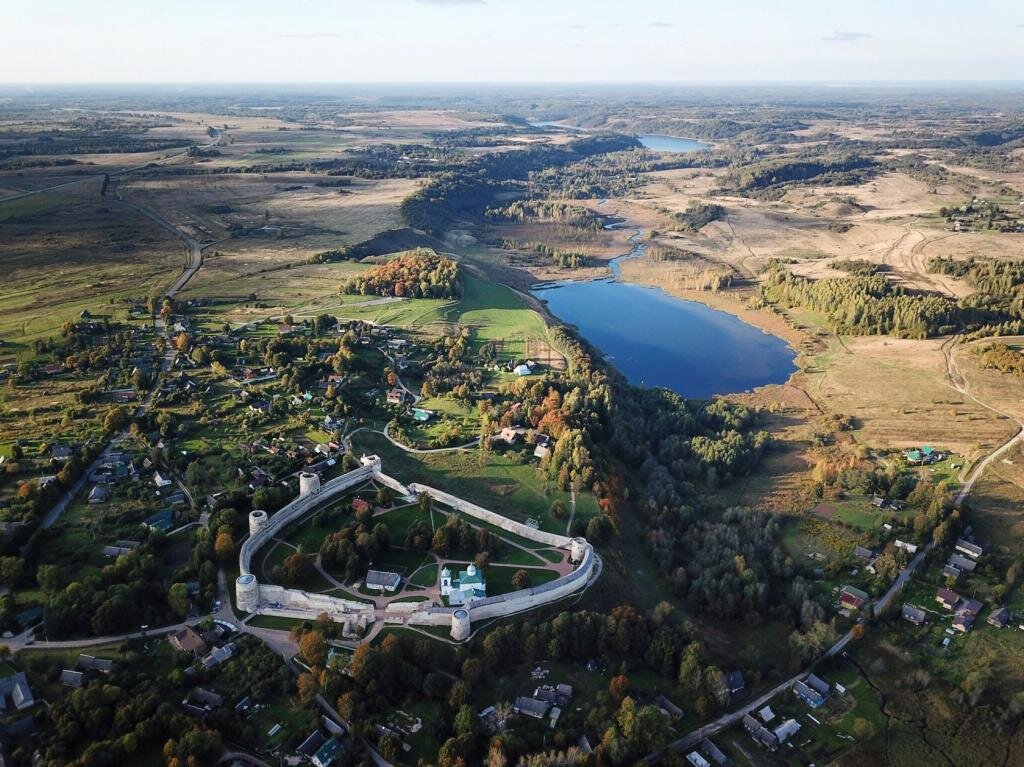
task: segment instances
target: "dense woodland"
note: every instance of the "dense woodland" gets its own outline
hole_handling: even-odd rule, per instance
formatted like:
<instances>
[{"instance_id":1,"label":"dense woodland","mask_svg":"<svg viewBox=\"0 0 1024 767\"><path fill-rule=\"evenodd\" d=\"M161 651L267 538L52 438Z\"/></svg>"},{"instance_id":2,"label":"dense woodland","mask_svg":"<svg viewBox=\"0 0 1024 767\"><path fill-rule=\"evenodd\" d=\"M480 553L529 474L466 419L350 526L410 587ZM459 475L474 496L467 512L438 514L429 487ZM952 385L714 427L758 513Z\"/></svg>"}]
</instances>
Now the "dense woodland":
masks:
<instances>
[{"instance_id":1,"label":"dense woodland","mask_svg":"<svg viewBox=\"0 0 1024 767\"><path fill-rule=\"evenodd\" d=\"M420 298L438 298L455 299L461 297L463 288L460 264L456 261L426 249L417 249L411 252L391 258L349 279L343 286L343 292L351 294Z\"/></svg>"}]
</instances>

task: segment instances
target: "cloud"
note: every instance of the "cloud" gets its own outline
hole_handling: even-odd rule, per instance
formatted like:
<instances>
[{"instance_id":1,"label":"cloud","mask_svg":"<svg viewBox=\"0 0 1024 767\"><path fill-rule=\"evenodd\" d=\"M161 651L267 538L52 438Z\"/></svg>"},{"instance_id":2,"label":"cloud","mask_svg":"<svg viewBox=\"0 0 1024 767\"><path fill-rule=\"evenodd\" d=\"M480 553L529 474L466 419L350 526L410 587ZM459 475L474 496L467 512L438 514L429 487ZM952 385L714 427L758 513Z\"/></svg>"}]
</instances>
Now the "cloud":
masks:
<instances>
[{"instance_id":1,"label":"cloud","mask_svg":"<svg viewBox=\"0 0 1024 767\"><path fill-rule=\"evenodd\" d=\"M349 34L326 32L313 32L309 33L284 33L278 36L282 38L293 39L338 39L352 37L353 35Z\"/></svg>"},{"instance_id":2,"label":"cloud","mask_svg":"<svg viewBox=\"0 0 1024 767\"><path fill-rule=\"evenodd\" d=\"M853 31L835 31L832 35L822 37L821 40L832 42L851 42L871 37L871 34Z\"/></svg>"},{"instance_id":3,"label":"cloud","mask_svg":"<svg viewBox=\"0 0 1024 767\"><path fill-rule=\"evenodd\" d=\"M649 23L649 27L664 28L670 28L675 27L673 23L661 21L655 21Z\"/></svg>"},{"instance_id":4,"label":"cloud","mask_svg":"<svg viewBox=\"0 0 1024 767\"><path fill-rule=\"evenodd\" d=\"M586 30L589 26L588 24L576 23L572 23L568 24L559 25L563 28L575 30Z\"/></svg>"},{"instance_id":5,"label":"cloud","mask_svg":"<svg viewBox=\"0 0 1024 767\"><path fill-rule=\"evenodd\" d=\"M484 0L414 0L417 2L428 4L445 6L464 5L480 5L484 4Z\"/></svg>"}]
</instances>

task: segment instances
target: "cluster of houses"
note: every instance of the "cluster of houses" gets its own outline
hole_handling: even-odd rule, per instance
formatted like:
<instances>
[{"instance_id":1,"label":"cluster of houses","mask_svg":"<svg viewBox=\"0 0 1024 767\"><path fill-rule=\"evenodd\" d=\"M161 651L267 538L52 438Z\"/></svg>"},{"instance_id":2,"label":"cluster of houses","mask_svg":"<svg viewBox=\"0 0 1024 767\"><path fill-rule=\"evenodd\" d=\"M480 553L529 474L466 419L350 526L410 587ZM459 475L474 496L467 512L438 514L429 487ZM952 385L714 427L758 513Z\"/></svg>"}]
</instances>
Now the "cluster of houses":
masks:
<instances>
[{"instance_id":1,"label":"cluster of houses","mask_svg":"<svg viewBox=\"0 0 1024 767\"><path fill-rule=\"evenodd\" d=\"M341 739L345 734L345 728L325 716L321 716L321 726L308 735L296 749L296 756L310 762L316 767L330 767L342 752L343 748Z\"/></svg>"},{"instance_id":2,"label":"cluster of houses","mask_svg":"<svg viewBox=\"0 0 1024 767\"><path fill-rule=\"evenodd\" d=\"M493 438L510 446L515 445L526 439L529 429L519 426L505 426ZM554 441L552 437L546 434L537 432L533 434L534 458L543 459L549 456L554 446Z\"/></svg>"},{"instance_id":3,"label":"cluster of houses","mask_svg":"<svg viewBox=\"0 0 1024 767\"><path fill-rule=\"evenodd\" d=\"M518 696L513 706L514 713L536 719L550 718L550 726L553 730L561 714L562 709L571 701L573 694L573 686L563 683L555 685L548 684L537 687L534 691L532 696Z\"/></svg>"},{"instance_id":4,"label":"cluster of houses","mask_svg":"<svg viewBox=\"0 0 1024 767\"><path fill-rule=\"evenodd\" d=\"M967 536L957 539L953 551L943 569L943 575L956 583L963 575L973 573L977 566L978 560L984 553L984 547L971 539L968 530Z\"/></svg>"},{"instance_id":5,"label":"cluster of houses","mask_svg":"<svg viewBox=\"0 0 1024 767\"><path fill-rule=\"evenodd\" d=\"M88 682L111 673L114 665L112 660L85 654L79 654L74 668L63 668L60 675L60 682L65 686L75 688L84 687Z\"/></svg>"},{"instance_id":6,"label":"cluster of houses","mask_svg":"<svg viewBox=\"0 0 1024 767\"><path fill-rule=\"evenodd\" d=\"M168 642L175 650L192 655L198 662L184 672L188 675L194 674L200 668L209 671L226 662L238 653L238 646L233 642L226 641L234 632L234 627L224 621L214 621L208 630L201 634L190 626L185 626L169 635Z\"/></svg>"},{"instance_id":7,"label":"cluster of houses","mask_svg":"<svg viewBox=\"0 0 1024 767\"><path fill-rule=\"evenodd\" d=\"M981 198L974 197L971 202L947 211L947 220L952 223L952 231L959 233L972 231L983 228L995 229L1002 232L1024 232L1024 218L1009 211L997 204ZM1024 202L1017 206L1024 210Z\"/></svg>"},{"instance_id":8,"label":"cluster of houses","mask_svg":"<svg viewBox=\"0 0 1024 767\"><path fill-rule=\"evenodd\" d=\"M977 617L983 608L983 604L980 600L964 598L954 591L944 586L937 589L935 599L943 608L954 613L954 619L952 625L952 629L961 633L967 633L973 628Z\"/></svg>"},{"instance_id":9,"label":"cluster of houses","mask_svg":"<svg viewBox=\"0 0 1024 767\"><path fill-rule=\"evenodd\" d=\"M750 714L745 715L742 722L744 729L756 743L772 752L776 751L780 745L792 738L800 728L800 724L794 719L790 718L778 724L774 724L777 717L769 706L765 706L758 712L756 717Z\"/></svg>"}]
</instances>

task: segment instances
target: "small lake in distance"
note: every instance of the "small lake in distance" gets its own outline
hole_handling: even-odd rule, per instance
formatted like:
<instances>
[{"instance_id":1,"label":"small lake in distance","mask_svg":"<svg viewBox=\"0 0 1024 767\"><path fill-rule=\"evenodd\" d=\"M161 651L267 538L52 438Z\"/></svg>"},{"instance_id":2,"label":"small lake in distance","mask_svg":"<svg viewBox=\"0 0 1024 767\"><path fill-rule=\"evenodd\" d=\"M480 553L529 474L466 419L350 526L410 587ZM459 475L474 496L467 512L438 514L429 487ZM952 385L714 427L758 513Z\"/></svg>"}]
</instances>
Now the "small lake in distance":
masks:
<instances>
[{"instance_id":1,"label":"small lake in distance","mask_svg":"<svg viewBox=\"0 0 1024 767\"><path fill-rule=\"evenodd\" d=\"M659 152L691 152L710 148L710 145L690 138L651 134L638 136L638 140L648 149Z\"/></svg>"}]
</instances>

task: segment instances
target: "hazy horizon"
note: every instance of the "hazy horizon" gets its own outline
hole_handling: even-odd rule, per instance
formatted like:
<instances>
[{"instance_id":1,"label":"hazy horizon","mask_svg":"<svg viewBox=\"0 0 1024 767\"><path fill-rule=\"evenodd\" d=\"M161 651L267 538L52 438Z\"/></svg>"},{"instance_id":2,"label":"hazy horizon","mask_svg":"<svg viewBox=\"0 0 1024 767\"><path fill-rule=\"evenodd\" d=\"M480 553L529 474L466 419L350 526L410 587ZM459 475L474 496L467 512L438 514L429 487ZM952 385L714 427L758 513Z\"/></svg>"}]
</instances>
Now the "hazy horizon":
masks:
<instances>
[{"instance_id":1,"label":"hazy horizon","mask_svg":"<svg viewBox=\"0 0 1024 767\"><path fill-rule=\"evenodd\" d=\"M566 0L558 4L534 0L351 0L337 5L321 0L298 0L285 7L263 0L212 5L190 0L167 4L115 0L83 7L69 0L44 0L21 8L0 30L0 82L7 84L360 84L530 84L674 83L678 84L1004 82L1024 70L1024 14L1007 19L1004 4L982 0L970 8L970 23L957 23L964 6L950 1L893 3L869 0L856 9L832 8L807 0L794 0L776 8L745 0L689 7L659 0L634 0L624 12L622 3L611 0Z\"/></svg>"}]
</instances>

